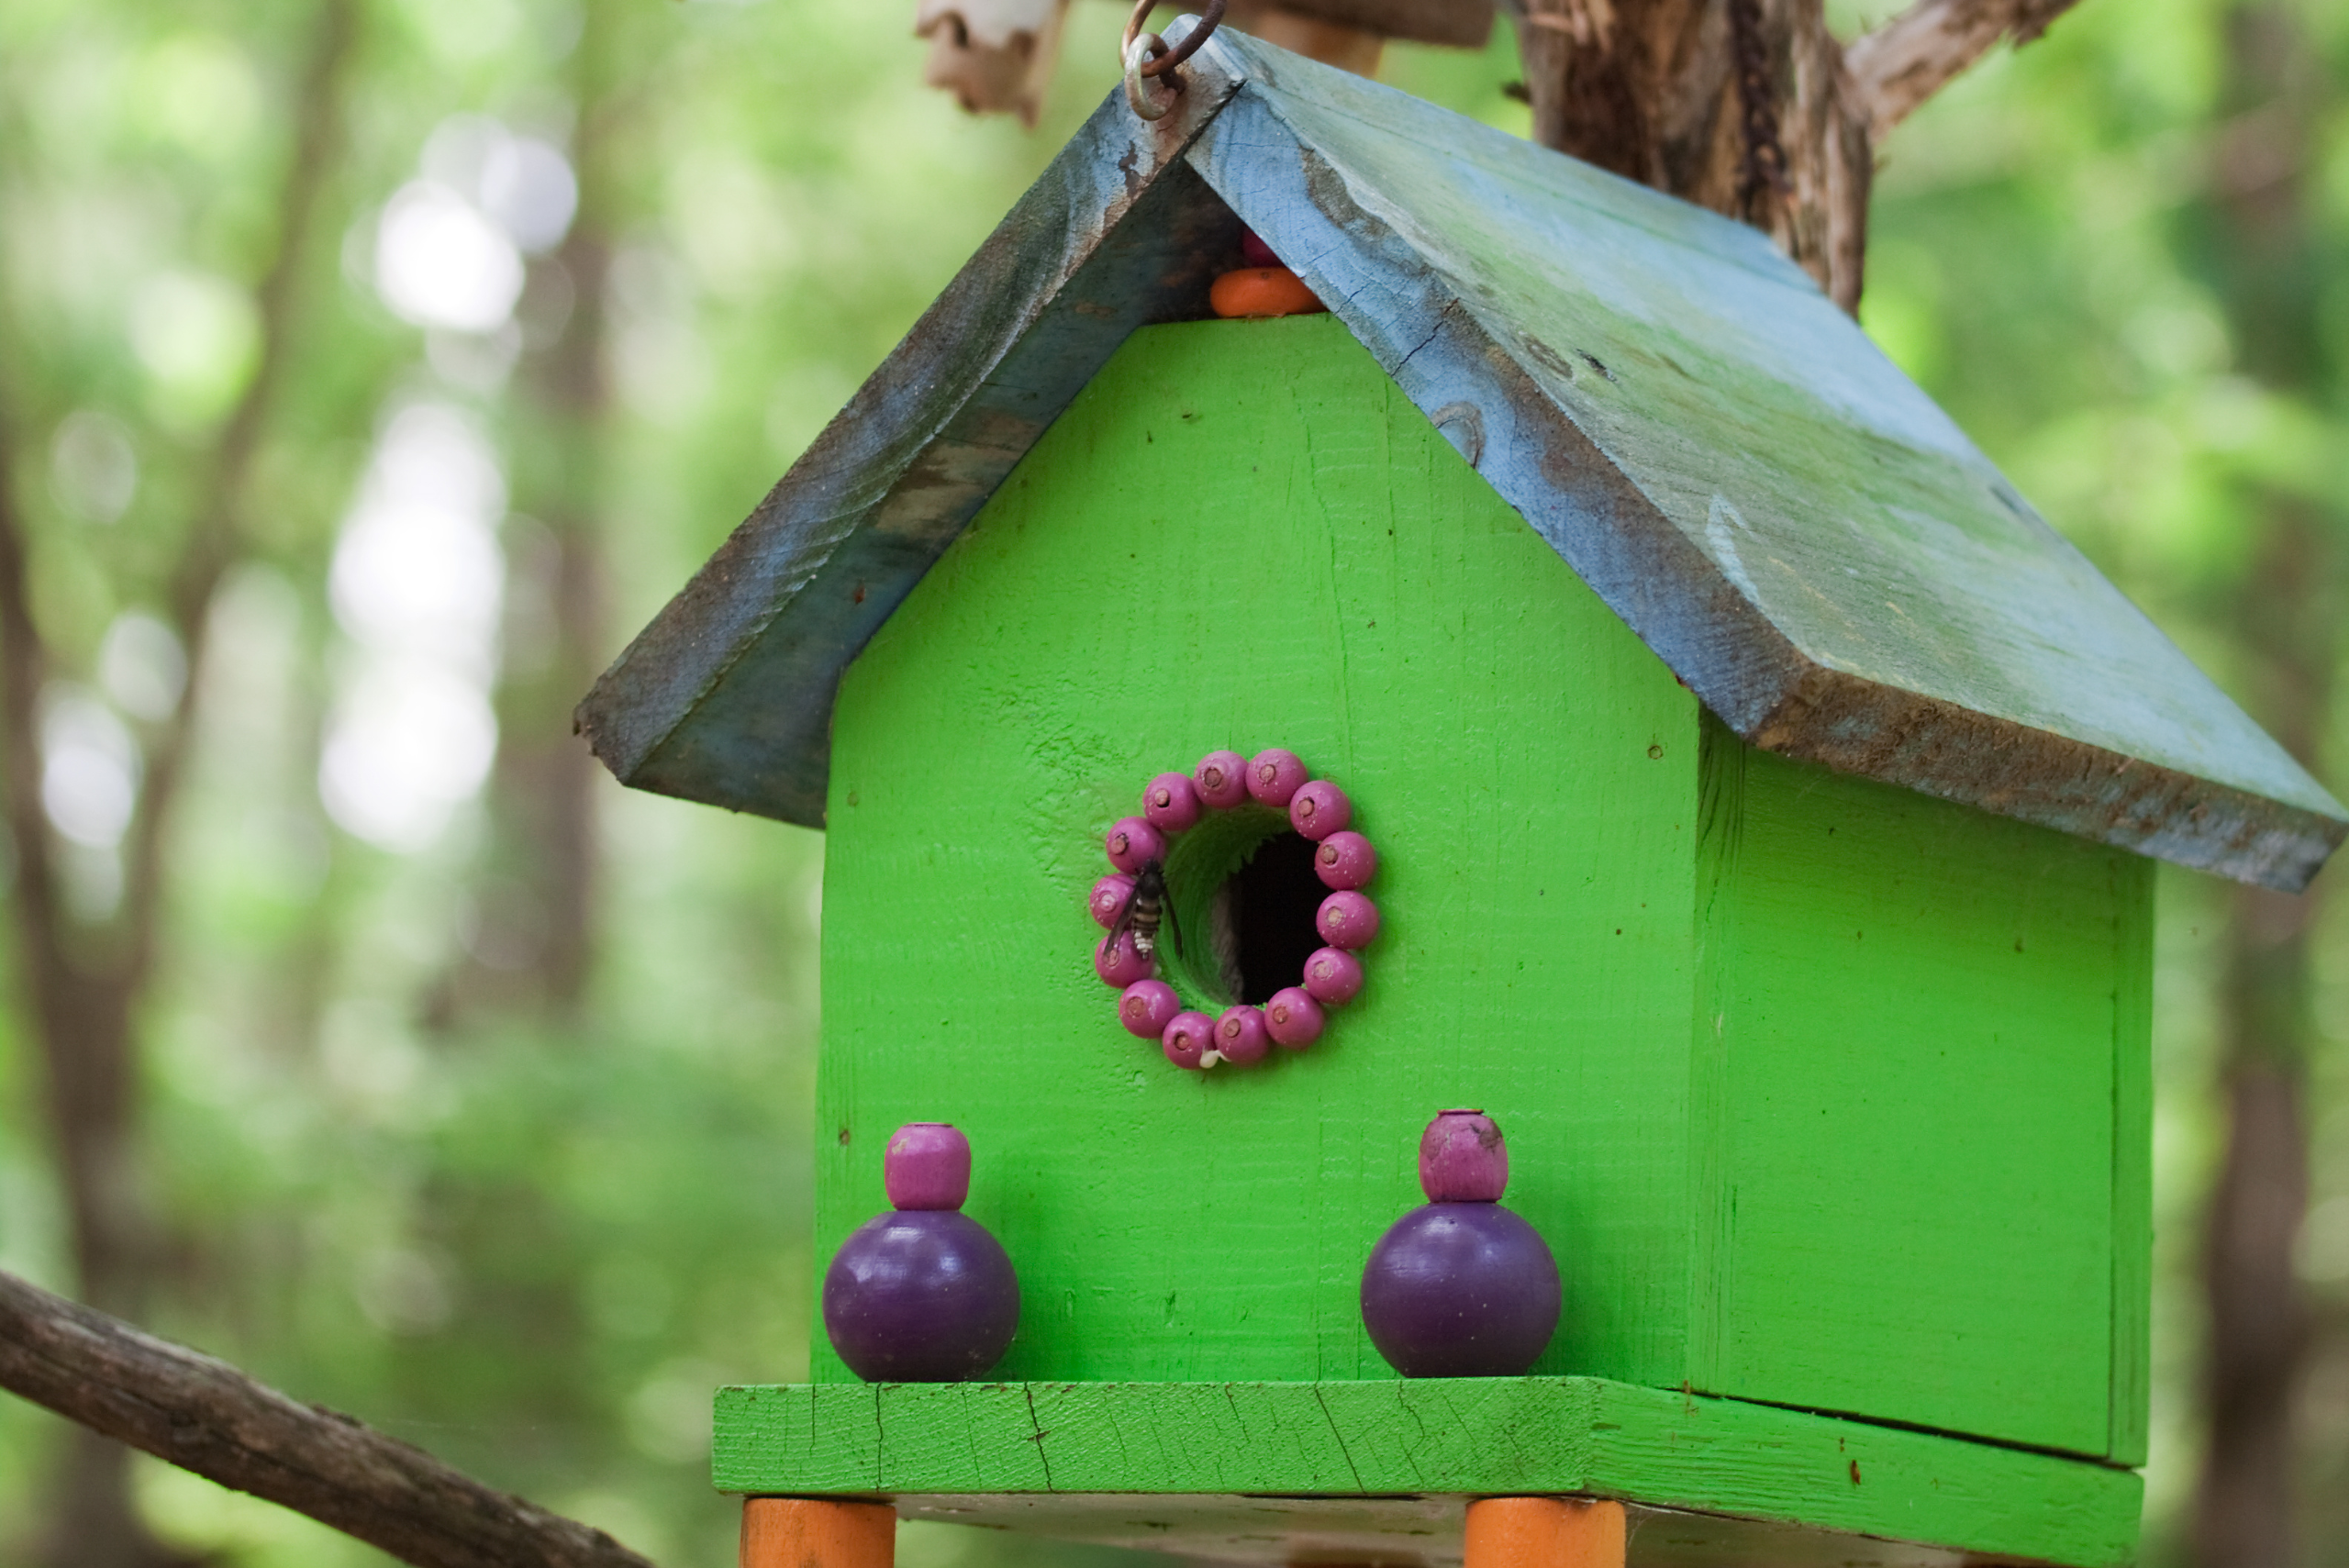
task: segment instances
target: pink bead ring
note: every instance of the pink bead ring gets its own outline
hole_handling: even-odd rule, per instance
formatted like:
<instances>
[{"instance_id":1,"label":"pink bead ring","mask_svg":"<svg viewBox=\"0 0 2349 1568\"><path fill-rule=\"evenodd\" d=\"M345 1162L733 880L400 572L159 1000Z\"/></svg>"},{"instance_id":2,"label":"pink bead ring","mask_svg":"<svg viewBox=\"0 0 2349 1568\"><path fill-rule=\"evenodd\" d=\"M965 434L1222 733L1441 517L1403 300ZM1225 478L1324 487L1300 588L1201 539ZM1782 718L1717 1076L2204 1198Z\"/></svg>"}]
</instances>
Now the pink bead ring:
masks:
<instances>
[{"instance_id":1,"label":"pink bead ring","mask_svg":"<svg viewBox=\"0 0 2349 1568\"><path fill-rule=\"evenodd\" d=\"M1357 995L1365 982L1361 954L1381 930L1380 910L1361 890L1375 875L1380 860L1370 840L1353 828L1353 804L1336 784L1313 778L1295 753L1274 748L1249 758L1223 749L1208 753L1189 773L1160 773L1144 786L1141 814L1119 819L1104 842L1112 869L1086 892L1087 914L1107 934L1093 946L1094 967L1101 981L1119 990L1118 1019L1133 1035L1158 1040L1167 1060L1183 1069L1252 1065L1267 1058L1272 1044L1301 1051L1323 1034L1328 1014ZM1215 1016L1187 1007L1176 989L1159 975L1157 938L1170 901L1164 865L1174 840L1209 816L1251 805L1285 814L1291 828L1314 846L1313 869L1330 894L1319 905L1315 925L1324 945L1308 956L1298 983L1280 989L1264 1005L1236 1004Z\"/></svg>"}]
</instances>

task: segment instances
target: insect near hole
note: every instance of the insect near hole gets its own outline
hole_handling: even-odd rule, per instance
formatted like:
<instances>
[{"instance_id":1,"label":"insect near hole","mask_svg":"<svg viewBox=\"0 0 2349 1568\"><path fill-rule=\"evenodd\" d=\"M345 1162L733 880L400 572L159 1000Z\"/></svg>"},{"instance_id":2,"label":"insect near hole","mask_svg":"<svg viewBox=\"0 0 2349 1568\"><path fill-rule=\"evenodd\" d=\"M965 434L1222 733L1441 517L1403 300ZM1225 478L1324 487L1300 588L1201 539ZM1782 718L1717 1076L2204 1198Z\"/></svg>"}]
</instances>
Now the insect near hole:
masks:
<instances>
[{"instance_id":1,"label":"insect near hole","mask_svg":"<svg viewBox=\"0 0 2349 1568\"><path fill-rule=\"evenodd\" d=\"M1234 1001L1262 1005L1280 989L1298 984L1307 957L1323 944L1315 926L1315 916L1328 891L1314 871L1314 844L1294 831L1280 831L1265 839L1218 888L1210 910L1213 951L1225 985Z\"/></svg>"}]
</instances>

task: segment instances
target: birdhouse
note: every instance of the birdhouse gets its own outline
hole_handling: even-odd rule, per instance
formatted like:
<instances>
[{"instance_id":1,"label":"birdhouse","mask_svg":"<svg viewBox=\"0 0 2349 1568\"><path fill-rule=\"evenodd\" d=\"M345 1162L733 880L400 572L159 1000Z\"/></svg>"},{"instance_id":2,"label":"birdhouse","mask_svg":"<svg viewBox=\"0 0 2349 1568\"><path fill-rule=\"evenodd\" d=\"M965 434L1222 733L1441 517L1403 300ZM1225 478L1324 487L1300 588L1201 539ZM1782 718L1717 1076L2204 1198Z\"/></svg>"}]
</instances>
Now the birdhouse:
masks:
<instances>
[{"instance_id":1,"label":"birdhouse","mask_svg":"<svg viewBox=\"0 0 2349 1568\"><path fill-rule=\"evenodd\" d=\"M1262 1564L2122 1564L2133 1554L2147 1431L2152 858L2298 890L2349 829L2343 811L2044 521L1953 423L1758 232L1227 29L1192 57L1155 121L1112 96L733 538L611 668L581 710L596 751L628 784L825 829L815 1253L840 1292L854 1250L952 1209L1016 1272L1016 1332L973 1329L924 1381L867 1381L819 1334L809 1384L718 1392L716 1483L750 1499L745 1563L885 1562L894 1515ZM1497 1195L1555 1268L1514 1362L1390 1360L1365 1267L1408 1215ZM1325 311L1219 317L1217 282L1271 256ZM1507 1166L1422 1165L1422 1134Z\"/></svg>"}]
</instances>

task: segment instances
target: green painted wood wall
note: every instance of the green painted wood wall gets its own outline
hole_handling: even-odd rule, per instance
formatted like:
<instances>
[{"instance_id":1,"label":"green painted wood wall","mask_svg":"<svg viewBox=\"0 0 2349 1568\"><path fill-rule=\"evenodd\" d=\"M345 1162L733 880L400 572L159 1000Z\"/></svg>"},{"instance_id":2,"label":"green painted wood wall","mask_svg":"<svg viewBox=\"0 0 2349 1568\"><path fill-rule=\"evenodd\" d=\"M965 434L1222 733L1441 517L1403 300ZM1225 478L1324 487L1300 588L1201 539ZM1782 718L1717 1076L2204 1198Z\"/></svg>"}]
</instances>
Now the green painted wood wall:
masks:
<instances>
[{"instance_id":1,"label":"green painted wood wall","mask_svg":"<svg viewBox=\"0 0 2349 1568\"><path fill-rule=\"evenodd\" d=\"M818 1255L883 1206L878 1162L889 1130L907 1119L952 1119L977 1149L971 1211L997 1232L1021 1272L1026 1309L1001 1378L1163 1382L1384 1378L1355 1309L1361 1262L1384 1226L1416 1202L1415 1138L1436 1108L1482 1105L1509 1133L1512 1205L1543 1231L1567 1276L1565 1319L1539 1369L1840 1411L2130 1462L2142 1459L2148 873L2123 853L1750 751L1725 731L1434 432L1331 317L1166 326L1139 332L1057 423L848 672L835 717L825 895ZM1103 869L1098 837L1152 774L1224 747L1288 746L1348 790L1383 856L1369 985L1312 1051L1245 1072L1180 1073L1120 1029L1091 967L1084 893ZM817 1379L851 1376L819 1342Z\"/></svg>"}]
</instances>

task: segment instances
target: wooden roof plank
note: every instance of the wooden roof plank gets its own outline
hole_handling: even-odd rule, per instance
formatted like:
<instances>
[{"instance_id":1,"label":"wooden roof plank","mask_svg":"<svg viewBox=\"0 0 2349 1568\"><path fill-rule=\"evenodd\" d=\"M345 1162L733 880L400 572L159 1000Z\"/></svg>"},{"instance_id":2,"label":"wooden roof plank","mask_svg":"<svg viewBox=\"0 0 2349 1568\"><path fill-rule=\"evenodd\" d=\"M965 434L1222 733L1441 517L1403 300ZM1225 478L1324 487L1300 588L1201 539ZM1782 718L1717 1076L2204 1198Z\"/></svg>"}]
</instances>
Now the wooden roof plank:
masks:
<instances>
[{"instance_id":1,"label":"wooden roof plank","mask_svg":"<svg viewBox=\"0 0 2349 1568\"><path fill-rule=\"evenodd\" d=\"M1152 127L1112 95L837 419L581 706L581 727L624 783L820 826L838 675L1069 400L1138 324L1204 315L1205 267L1244 219L1294 267L1472 464L1712 709L1753 744L2245 880L2298 889L2349 832L2349 815L2032 508L1960 429L1757 231L1395 92L1226 31L1194 57L1176 112Z\"/></svg>"}]
</instances>

